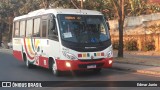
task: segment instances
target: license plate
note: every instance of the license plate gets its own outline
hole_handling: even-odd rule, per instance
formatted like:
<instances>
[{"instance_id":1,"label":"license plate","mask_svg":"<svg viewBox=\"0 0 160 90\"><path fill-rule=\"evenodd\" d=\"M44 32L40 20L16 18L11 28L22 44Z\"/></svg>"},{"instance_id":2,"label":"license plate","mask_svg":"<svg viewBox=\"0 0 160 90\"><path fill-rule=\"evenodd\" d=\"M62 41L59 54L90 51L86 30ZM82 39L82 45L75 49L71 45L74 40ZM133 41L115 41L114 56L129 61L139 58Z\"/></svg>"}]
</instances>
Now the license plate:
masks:
<instances>
[{"instance_id":1,"label":"license plate","mask_svg":"<svg viewBox=\"0 0 160 90\"><path fill-rule=\"evenodd\" d=\"M88 69L91 68L96 68L96 65L88 65L87 67Z\"/></svg>"}]
</instances>

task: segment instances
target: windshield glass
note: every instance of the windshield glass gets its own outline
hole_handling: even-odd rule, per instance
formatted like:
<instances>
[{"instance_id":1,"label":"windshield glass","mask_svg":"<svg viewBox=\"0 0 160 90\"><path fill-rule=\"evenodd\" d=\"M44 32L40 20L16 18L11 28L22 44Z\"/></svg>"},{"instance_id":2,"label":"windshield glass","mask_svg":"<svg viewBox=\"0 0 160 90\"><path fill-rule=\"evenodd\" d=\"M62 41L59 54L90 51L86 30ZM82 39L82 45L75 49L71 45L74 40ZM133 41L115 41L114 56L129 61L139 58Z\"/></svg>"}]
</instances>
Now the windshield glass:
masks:
<instances>
[{"instance_id":1,"label":"windshield glass","mask_svg":"<svg viewBox=\"0 0 160 90\"><path fill-rule=\"evenodd\" d=\"M60 31L62 40L63 40L76 43L97 43L105 41L109 39L110 38L109 36L109 32L105 21L103 17L104 16L98 15L58 15L60 26Z\"/></svg>"}]
</instances>

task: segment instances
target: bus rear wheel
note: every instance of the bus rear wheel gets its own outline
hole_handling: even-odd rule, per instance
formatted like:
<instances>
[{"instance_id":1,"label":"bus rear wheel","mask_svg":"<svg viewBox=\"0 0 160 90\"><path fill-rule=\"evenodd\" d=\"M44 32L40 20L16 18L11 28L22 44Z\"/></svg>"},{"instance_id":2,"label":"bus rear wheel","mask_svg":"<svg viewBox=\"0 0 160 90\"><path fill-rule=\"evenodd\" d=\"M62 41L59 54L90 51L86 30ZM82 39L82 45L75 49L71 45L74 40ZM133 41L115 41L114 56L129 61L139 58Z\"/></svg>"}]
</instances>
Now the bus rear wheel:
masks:
<instances>
[{"instance_id":1,"label":"bus rear wheel","mask_svg":"<svg viewBox=\"0 0 160 90\"><path fill-rule=\"evenodd\" d=\"M57 68L56 62L53 61L52 64L52 71L55 76L60 76L60 72Z\"/></svg>"}]
</instances>

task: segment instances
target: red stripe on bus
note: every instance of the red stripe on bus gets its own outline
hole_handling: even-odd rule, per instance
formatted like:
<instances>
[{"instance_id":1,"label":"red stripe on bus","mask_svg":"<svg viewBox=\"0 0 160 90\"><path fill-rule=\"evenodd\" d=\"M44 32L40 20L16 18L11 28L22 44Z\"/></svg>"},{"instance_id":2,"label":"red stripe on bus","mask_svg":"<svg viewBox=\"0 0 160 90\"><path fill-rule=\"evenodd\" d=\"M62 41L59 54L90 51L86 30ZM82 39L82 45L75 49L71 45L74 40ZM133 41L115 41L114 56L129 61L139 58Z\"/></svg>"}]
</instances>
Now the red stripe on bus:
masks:
<instances>
[{"instance_id":1,"label":"red stripe on bus","mask_svg":"<svg viewBox=\"0 0 160 90\"><path fill-rule=\"evenodd\" d=\"M21 51L19 51L13 50L13 56L17 59L21 61L23 61L22 56L22 55Z\"/></svg>"},{"instance_id":2,"label":"red stripe on bus","mask_svg":"<svg viewBox=\"0 0 160 90\"><path fill-rule=\"evenodd\" d=\"M95 65L93 64L97 65L95 64L100 64L101 62L102 66L98 66L98 67L96 65L96 68L109 68L112 67L112 64L109 64L109 60L113 60L113 58L104 58L106 59L102 59L101 61L94 61L94 63L92 62L82 62L78 60L57 60L59 59L56 60L57 68L58 70L63 71L68 71L72 70L70 71L79 70L87 70L87 65L93 65L91 64ZM67 67L66 65L66 61L67 62L71 64L71 67ZM79 65L81 65L85 67L83 68L79 67Z\"/></svg>"},{"instance_id":3,"label":"red stripe on bus","mask_svg":"<svg viewBox=\"0 0 160 90\"><path fill-rule=\"evenodd\" d=\"M49 64L48 66L49 62L48 64L48 58L47 57L39 56L39 65L45 68L49 68Z\"/></svg>"}]
</instances>

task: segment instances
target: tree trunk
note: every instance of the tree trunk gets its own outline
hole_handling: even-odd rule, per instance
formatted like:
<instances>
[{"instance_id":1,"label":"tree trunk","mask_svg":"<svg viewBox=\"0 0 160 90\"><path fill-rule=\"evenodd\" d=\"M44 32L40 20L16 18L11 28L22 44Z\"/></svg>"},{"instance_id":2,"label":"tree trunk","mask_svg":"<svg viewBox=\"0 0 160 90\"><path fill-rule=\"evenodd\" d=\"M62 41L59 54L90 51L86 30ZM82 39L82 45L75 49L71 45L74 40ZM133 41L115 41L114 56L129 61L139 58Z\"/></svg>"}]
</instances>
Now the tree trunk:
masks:
<instances>
[{"instance_id":1,"label":"tree trunk","mask_svg":"<svg viewBox=\"0 0 160 90\"><path fill-rule=\"evenodd\" d=\"M83 0L81 0L81 9L83 9Z\"/></svg>"},{"instance_id":2,"label":"tree trunk","mask_svg":"<svg viewBox=\"0 0 160 90\"><path fill-rule=\"evenodd\" d=\"M10 42L12 38L12 28L13 18L15 17L9 16L9 25L8 38L8 42Z\"/></svg>"},{"instance_id":3,"label":"tree trunk","mask_svg":"<svg viewBox=\"0 0 160 90\"><path fill-rule=\"evenodd\" d=\"M2 38L2 23L0 23L0 46L1 48Z\"/></svg>"},{"instance_id":4,"label":"tree trunk","mask_svg":"<svg viewBox=\"0 0 160 90\"><path fill-rule=\"evenodd\" d=\"M8 37L8 42L12 41L12 26L13 25L9 24L9 28Z\"/></svg>"},{"instance_id":5,"label":"tree trunk","mask_svg":"<svg viewBox=\"0 0 160 90\"><path fill-rule=\"evenodd\" d=\"M0 30L0 48L1 46L2 38L2 34Z\"/></svg>"},{"instance_id":6,"label":"tree trunk","mask_svg":"<svg viewBox=\"0 0 160 90\"><path fill-rule=\"evenodd\" d=\"M123 28L125 15L124 10L124 0L120 0L119 6L120 6L119 12L119 16L118 20L119 24L119 44L118 53L118 57L123 57Z\"/></svg>"},{"instance_id":7,"label":"tree trunk","mask_svg":"<svg viewBox=\"0 0 160 90\"><path fill-rule=\"evenodd\" d=\"M119 20L119 44L118 53L118 57L123 57L123 22L125 21Z\"/></svg>"}]
</instances>

